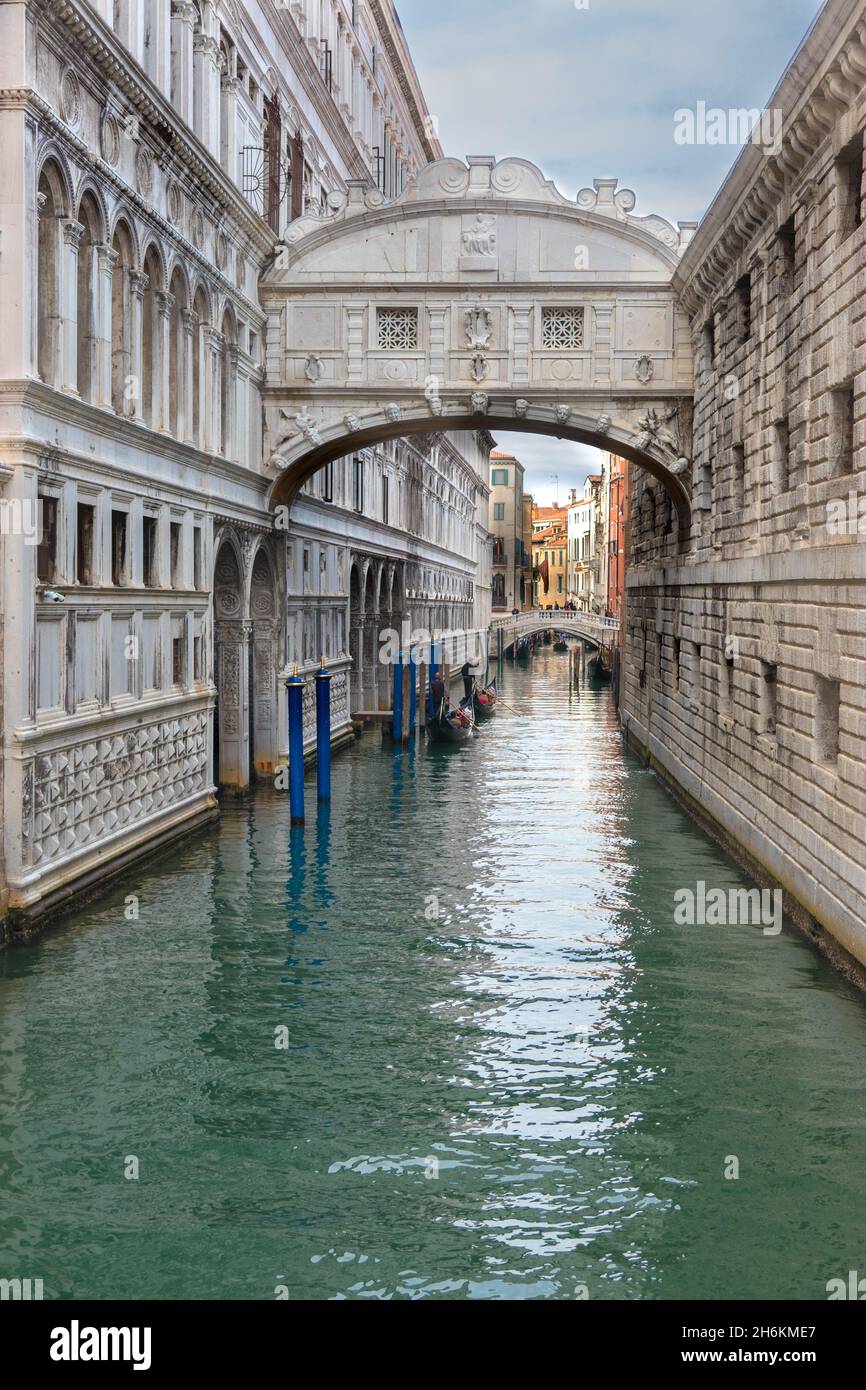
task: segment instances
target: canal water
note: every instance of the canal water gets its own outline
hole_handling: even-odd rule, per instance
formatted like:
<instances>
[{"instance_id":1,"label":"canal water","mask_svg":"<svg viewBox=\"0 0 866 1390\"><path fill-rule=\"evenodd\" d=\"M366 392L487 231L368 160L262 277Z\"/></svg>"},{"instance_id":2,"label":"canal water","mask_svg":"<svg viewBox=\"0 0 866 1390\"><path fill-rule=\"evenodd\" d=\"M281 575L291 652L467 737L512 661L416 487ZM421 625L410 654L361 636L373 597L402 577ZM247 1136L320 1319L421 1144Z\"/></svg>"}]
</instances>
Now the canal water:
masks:
<instances>
[{"instance_id":1,"label":"canal water","mask_svg":"<svg viewBox=\"0 0 866 1390\"><path fill-rule=\"evenodd\" d=\"M623 748L607 690L573 689L567 659L545 648L526 669L504 668L499 713L470 746L394 751L369 734L335 762L331 813L316 816L314 780L309 780L307 829L290 833L286 795L266 790L224 810L221 824L139 872L34 945L0 958L0 1276L43 1278L46 1298L825 1299L828 1280L866 1269L866 1004L788 925L775 937L756 926L677 926L673 914L677 888L749 886L737 868L677 807L654 776Z\"/></svg>"}]
</instances>

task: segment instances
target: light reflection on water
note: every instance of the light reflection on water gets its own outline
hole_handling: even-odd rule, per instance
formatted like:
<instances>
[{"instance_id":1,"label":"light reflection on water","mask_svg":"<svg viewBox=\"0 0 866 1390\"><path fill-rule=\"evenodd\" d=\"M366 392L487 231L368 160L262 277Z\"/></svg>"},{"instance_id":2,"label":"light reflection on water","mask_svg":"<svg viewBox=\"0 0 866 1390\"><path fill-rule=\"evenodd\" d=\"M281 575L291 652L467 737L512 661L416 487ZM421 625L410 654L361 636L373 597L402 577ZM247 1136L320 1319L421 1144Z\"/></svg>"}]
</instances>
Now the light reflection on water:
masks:
<instances>
[{"instance_id":1,"label":"light reflection on water","mask_svg":"<svg viewBox=\"0 0 866 1390\"><path fill-rule=\"evenodd\" d=\"M825 1282L863 1264L866 1024L863 1001L793 932L766 939L757 928L675 928L673 890L702 880L725 889L745 880L621 745L607 694L569 688L566 659L544 650L529 669L503 672L505 707L469 747L396 752L369 736L334 763L334 805L316 814L310 782L307 828L290 832L285 798L267 790L224 810L221 826L125 881L38 944L0 960L0 1235L0 1275L43 1277L47 1297L272 1298L279 1282L296 1298L573 1298L583 1284L592 1298L826 1298ZM123 920L123 897L140 895L140 922ZM139 1157L139 1182L122 1177L128 1154ZM722 1176L729 1155L741 1163L737 1182ZM273 1046L279 1025L289 1025L288 1051Z\"/></svg>"}]
</instances>

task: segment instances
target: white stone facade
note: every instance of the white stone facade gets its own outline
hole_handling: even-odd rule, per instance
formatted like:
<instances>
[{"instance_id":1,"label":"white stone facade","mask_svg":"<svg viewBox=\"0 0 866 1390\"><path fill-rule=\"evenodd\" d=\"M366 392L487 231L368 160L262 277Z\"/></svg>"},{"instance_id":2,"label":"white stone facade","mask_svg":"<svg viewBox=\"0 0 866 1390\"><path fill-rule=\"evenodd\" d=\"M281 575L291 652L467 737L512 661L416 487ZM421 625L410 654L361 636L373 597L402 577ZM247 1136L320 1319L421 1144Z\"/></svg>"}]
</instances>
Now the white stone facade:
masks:
<instances>
[{"instance_id":1,"label":"white stone facade","mask_svg":"<svg viewBox=\"0 0 866 1390\"><path fill-rule=\"evenodd\" d=\"M261 275L293 220L322 214L358 178L393 199L422 166L441 152L390 0L236 4L233 0L55 0L0 6L0 215L3 243L0 438L3 658L3 864L0 907L41 909L215 813L215 788L272 772L287 755L284 680L296 660L308 672L326 655L333 669L332 726L336 737L350 729L350 558L364 545L395 573L398 560L436 574L436 591L466 613L490 584L477 492L474 433L468 460L454 449L436 476L460 472L463 490L456 508L441 498L446 530L426 534L440 519L425 505L420 530L340 512L281 525L267 496L270 480L262 463L262 391L266 320L257 292ZM314 740L311 684L307 694L306 739ZM317 576L313 588L302 568L305 550Z\"/></svg>"},{"instance_id":2,"label":"white stone facade","mask_svg":"<svg viewBox=\"0 0 866 1390\"><path fill-rule=\"evenodd\" d=\"M630 733L683 795L766 880L783 886L788 904L809 932L855 971L866 962L866 755L866 391L866 321L861 292L866 274L862 95L866 71L866 7L830 0L768 105L783 113L783 141L778 154L747 144L679 266L674 283L691 321L696 366L694 459L688 479L694 503L688 554L681 555L666 498L639 469L633 469L631 565L628 586L623 716Z\"/></svg>"}]
</instances>

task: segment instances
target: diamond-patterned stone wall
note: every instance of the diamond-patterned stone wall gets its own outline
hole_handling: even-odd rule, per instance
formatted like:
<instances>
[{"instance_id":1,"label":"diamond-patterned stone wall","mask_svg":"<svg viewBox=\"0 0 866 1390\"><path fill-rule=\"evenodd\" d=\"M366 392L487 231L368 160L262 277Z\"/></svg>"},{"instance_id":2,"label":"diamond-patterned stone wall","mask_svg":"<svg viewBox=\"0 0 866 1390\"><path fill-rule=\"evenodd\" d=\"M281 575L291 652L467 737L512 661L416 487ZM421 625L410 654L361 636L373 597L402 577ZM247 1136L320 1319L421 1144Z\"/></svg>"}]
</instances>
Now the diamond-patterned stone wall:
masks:
<instances>
[{"instance_id":1,"label":"diamond-patterned stone wall","mask_svg":"<svg viewBox=\"0 0 866 1390\"><path fill-rule=\"evenodd\" d=\"M35 757L25 768L22 825L26 863L36 866L45 864L160 811L207 790L210 783L208 764L207 710L157 721L122 732L88 739Z\"/></svg>"}]
</instances>

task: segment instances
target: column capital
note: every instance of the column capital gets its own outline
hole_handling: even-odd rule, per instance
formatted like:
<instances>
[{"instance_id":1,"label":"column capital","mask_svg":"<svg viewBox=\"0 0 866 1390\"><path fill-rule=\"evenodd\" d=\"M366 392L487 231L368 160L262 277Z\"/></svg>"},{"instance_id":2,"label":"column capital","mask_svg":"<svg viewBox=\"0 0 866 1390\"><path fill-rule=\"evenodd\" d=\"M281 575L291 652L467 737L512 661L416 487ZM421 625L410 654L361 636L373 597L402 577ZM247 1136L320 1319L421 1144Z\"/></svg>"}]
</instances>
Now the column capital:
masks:
<instances>
[{"instance_id":1,"label":"column capital","mask_svg":"<svg viewBox=\"0 0 866 1390\"><path fill-rule=\"evenodd\" d=\"M176 297L169 292L158 291L156 297L160 314L166 318L170 317L171 312L176 302Z\"/></svg>"},{"instance_id":2,"label":"column capital","mask_svg":"<svg viewBox=\"0 0 866 1390\"><path fill-rule=\"evenodd\" d=\"M95 248L96 250L99 269L104 273L112 273L121 253L106 243L97 243Z\"/></svg>"},{"instance_id":3,"label":"column capital","mask_svg":"<svg viewBox=\"0 0 866 1390\"><path fill-rule=\"evenodd\" d=\"M199 320L198 314L193 310L186 307L181 309L181 316L186 332L192 334L198 326Z\"/></svg>"},{"instance_id":4,"label":"column capital","mask_svg":"<svg viewBox=\"0 0 866 1390\"><path fill-rule=\"evenodd\" d=\"M65 242L77 251L85 228L83 224L73 219L64 219L62 223L63 234Z\"/></svg>"},{"instance_id":5,"label":"column capital","mask_svg":"<svg viewBox=\"0 0 866 1390\"><path fill-rule=\"evenodd\" d=\"M189 0L172 0L171 9L171 15L172 19L177 19L188 24L193 27L197 12L194 4Z\"/></svg>"},{"instance_id":6,"label":"column capital","mask_svg":"<svg viewBox=\"0 0 866 1390\"><path fill-rule=\"evenodd\" d=\"M132 268L129 272L130 285L133 293L141 299L149 284L149 277L145 272Z\"/></svg>"}]
</instances>

